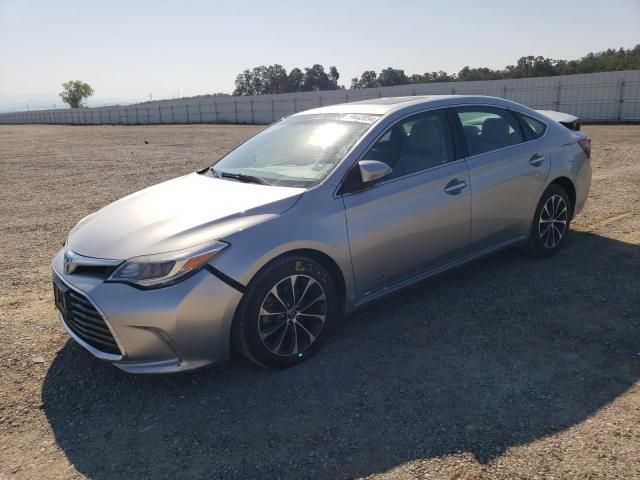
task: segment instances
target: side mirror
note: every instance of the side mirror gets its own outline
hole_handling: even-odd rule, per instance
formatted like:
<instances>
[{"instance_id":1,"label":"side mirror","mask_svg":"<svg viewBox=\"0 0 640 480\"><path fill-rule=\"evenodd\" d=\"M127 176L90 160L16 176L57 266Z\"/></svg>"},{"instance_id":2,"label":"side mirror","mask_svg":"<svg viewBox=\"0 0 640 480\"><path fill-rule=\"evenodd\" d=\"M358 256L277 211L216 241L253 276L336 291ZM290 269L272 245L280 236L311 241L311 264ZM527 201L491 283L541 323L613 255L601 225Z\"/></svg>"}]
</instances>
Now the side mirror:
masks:
<instances>
[{"instance_id":1,"label":"side mirror","mask_svg":"<svg viewBox=\"0 0 640 480\"><path fill-rule=\"evenodd\" d=\"M366 184L380 179L385 177L392 173L392 168L386 163L374 160L360 160L358 163L359 169L361 174L362 182Z\"/></svg>"}]
</instances>

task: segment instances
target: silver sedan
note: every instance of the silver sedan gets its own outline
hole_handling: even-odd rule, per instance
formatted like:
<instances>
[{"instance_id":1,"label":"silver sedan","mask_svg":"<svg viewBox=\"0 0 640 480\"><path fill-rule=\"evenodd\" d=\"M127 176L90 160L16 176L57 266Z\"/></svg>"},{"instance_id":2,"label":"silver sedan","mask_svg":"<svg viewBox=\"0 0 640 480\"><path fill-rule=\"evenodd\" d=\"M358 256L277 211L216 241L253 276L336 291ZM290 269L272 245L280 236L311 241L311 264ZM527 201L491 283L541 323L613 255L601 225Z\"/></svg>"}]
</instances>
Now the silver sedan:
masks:
<instances>
[{"instance_id":1,"label":"silver sedan","mask_svg":"<svg viewBox=\"0 0 640 480\"><path fill-rule=\"evenodd\" d=\"M258 364L280 368L300 363L315 352L343 316L394 291L484 255L515 245L542 258L554 254L564 243L572 217L583 208L591 183L590 140L581 132L571 130L539 112L505 99L471 96L434 96L376 99L309 110L276 122L204 169L142 190L119 200L86 217L74 227L53 261L54 295L62 323L72 337L95 356L110 361L125 371L139 373L183 371L227 360L233 347Z\"/></svg>"}]
</instances>

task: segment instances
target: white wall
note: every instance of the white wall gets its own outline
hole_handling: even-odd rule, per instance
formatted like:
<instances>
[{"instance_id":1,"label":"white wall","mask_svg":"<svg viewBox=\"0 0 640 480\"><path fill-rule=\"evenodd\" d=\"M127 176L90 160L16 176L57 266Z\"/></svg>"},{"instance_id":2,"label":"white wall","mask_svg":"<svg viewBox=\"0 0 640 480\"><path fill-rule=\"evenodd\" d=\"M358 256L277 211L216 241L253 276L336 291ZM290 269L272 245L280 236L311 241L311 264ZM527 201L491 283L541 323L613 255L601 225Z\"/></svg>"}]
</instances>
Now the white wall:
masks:
<instances>
[{"instance_id":1,"label":"white wall","mask_svg":"<svg viewBox=\"0 0 640 480\"><path fill-rule=\"evenodd\" d=\"M0 124L40 123L45 124L115 124L232 123L252 123L267 124L290 114L315 107L380 97L413 95L448 94L488 95L506 98L536 109L556 110L576 115L584 121L604 121L608 122L629 121L640 121L640 70L507 80L418 84L368 89L294 93L245 97L212 97L196 99L183 99L159 101L137 106L116 106L95 108L46 110L0 114Z\"/></svg>"}]
</instances>

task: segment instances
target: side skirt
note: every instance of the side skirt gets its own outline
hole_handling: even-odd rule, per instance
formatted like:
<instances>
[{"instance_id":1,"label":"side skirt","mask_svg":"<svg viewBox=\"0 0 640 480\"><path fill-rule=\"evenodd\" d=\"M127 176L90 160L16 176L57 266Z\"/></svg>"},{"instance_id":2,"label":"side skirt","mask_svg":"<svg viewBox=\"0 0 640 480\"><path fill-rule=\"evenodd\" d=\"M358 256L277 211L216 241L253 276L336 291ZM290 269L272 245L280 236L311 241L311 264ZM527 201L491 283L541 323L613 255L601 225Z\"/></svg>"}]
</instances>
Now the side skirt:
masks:
<instances>
[{"instance_id":1,"label":"side skirt","mask_svg":"<svg viewBox=\"0 0 640 480\"><path fill-rule=\"evenodd\" d=\"M463 257L436 267L386 287L361 299L355 304L354 309L358 309L387 295L439 274L462 266L472 261L476 260L512 246L526 240L527 236L521 236L500 243Z\"/></svg>"}]
</instances>

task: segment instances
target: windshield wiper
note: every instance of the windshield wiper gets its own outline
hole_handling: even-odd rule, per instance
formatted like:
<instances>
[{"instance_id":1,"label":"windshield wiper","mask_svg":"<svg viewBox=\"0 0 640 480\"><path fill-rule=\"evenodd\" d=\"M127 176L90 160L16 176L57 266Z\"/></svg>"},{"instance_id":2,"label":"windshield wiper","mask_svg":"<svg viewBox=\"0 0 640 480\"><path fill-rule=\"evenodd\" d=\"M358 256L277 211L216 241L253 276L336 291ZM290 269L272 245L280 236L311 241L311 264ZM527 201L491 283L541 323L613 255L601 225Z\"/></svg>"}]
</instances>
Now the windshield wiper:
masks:
<instances>
[{"instance_id":1,"label":"windshield wiper","mask_svg":"<svg viewBox=\"0 0 640 480\"><path fill-rule=\"evenodd\" d=\"M215 177L220 178L229 178L241 181L247 183L254 183L264 185L271 185L269 182L262 178L250 175L243 174L239 173L234 173L224 172L218 171L211 167L210 171Z\"/></svg>"}]
</instances>

